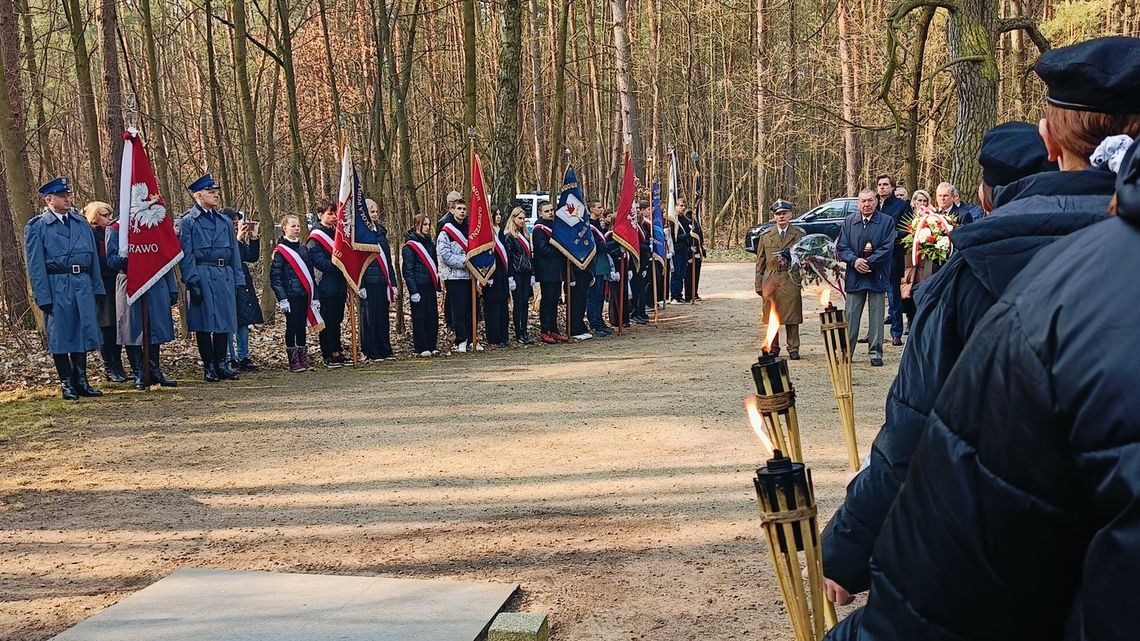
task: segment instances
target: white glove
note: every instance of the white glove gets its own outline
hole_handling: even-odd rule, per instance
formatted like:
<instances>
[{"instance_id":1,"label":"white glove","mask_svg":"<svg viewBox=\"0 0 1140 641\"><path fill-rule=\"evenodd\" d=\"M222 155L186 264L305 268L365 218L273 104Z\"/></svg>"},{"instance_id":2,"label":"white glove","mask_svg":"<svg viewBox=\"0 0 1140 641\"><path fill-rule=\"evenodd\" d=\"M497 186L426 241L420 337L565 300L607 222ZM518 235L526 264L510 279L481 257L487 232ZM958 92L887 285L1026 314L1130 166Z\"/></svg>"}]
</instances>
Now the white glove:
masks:
<instances>
[{"instance_id":1,"label":"white glove","mask_svg":"<svg viewBox=\"0 0 1140 641\"><path fill-rule=\"evenodd\" d=\"M532 288L536 285L536 278L532 275L530 278L530 284Z\"/></svg>"},{"instance_id":2,"label":"white glove","mask_svg":"<svg viewBox=\"0 0 1140 641\"><path fill-rule=\"evenodd\" d=\"M516 281L515 280L513 276L509 277L508 276L508 280L509 290L513 292L517 289Z\"/></svg>"},{"instance_id":3,"label":"white glove","mask_svg":"<svg viewBox=\"0 0 1140 641\"><path fill-rule=\"evenodd\" d=\"M570 281L569 285L571 286L569 287L575 287L576 285L576 281Z\"/></svg>"},{"instance_id":4,"label":"white glove","mask_svg":"<svg viewBox=\"0 0 1140 641\"><path fill-rule=\"evenodd\" d=\"M287 299L283 299L277 302L277 308L281 311L288 314L291 310L289 301Z\"/></svg>"},{"instance_id":5,"label":"white glove","mask_svg":"<svg viewBox=\"0 0 1140 641\"><path fill-rule=\"evenodd\" d=\"M367 298L367 292L366 288L361 287L358 291L358 295L361 300L366 300Z\"/></svg>"},{"instance_id":6,"label":"white glove","mask_svg":"<svg viewBox=\"0 0 1140 641\"><path fill-rule=\"evenodd\" d=\"M418 293L413 293L410 298L412 303L419 303L422 299L421 295Z\"/></svg>"},{"instance_id":7,"label":"white glove","mask_svg":"<svg viewBox=\"0 0 1140 641\"><path fill-rule=\"evenodd\" d=\"M319 311L321 307L321 304L319 300L314 300L312 304L315 310Z\"/></svg>"},{"instance_id":8,"label":"white glove","mask_svg":"<svg viewBox=\"0 0 1140 641\"><path fill-rule=\"evenodd\" d=\"M628 271L627 272L627 280L631 280L633 276L633 274L632 270Z\"/></svg>"},{"instance_id":9,"label":"white glove","mask_svg":"<svg viewBox=\"0 0 1140 641\"><path fill-rule=\"evenodd\" d=\"M617 272L615 271L611 271L609 275L609 281L614 282L618 281L619 280L619 276Z\"/></svg>"},{"instance_id":10,"label":"white glove","mask_svg":"<svg viewBox=\"0 0 1140 641\"><path fill-rule=\"evenodd\" d=\"M493 286L494 284L494 279L488 279L487 284L489 286Z\"/></svg>"},{"instance_id":11,"label":"white glove","mask_svg":"<svg viewBox=\"0 0 1140 641\"><path fill-rule=\"evenodd\" d=\"M671 260L673 258L674 254L671 250L670 252L667 252L666 255L667 260Z\"/></svg>"}]
</instances>

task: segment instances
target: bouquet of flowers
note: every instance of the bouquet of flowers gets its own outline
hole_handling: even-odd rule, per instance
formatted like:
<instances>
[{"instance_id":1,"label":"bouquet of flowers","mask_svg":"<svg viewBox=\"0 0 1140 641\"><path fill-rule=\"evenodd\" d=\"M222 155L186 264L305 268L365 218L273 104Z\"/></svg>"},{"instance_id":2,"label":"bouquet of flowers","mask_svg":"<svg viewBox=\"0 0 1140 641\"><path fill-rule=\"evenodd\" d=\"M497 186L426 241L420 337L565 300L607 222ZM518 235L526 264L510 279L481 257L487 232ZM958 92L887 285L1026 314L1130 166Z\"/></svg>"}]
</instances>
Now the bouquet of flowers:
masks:
<instances>
[{"instance_id":1,"label":"bouquet of flowers","mask_svg":"<svg viewBox=\"0 0 1140 641\"><path fill-rule=\"evenodd\" d=\"M957 225L957 220L953 215L937 211L930 207L915 212L911 218L900 225L900 229L905 235L900 242L911 251L912 262L917 265L921 259L944 263L953 252L953 246L949 234Z\"/></svg>"},{"instance_id":2,"label":"bouquet of flowers","mask_svg":"<svg viewBox=\"0 0 1140 641\"><path fill-rule=\"evenodd\" d=\"M794 283L801 288L810 284L825 283L841 291L846 268L845 264L838 259L835 240L823 234L808 234L788 250L790 262L789 273Z\"/></svg>"}]
</instances>

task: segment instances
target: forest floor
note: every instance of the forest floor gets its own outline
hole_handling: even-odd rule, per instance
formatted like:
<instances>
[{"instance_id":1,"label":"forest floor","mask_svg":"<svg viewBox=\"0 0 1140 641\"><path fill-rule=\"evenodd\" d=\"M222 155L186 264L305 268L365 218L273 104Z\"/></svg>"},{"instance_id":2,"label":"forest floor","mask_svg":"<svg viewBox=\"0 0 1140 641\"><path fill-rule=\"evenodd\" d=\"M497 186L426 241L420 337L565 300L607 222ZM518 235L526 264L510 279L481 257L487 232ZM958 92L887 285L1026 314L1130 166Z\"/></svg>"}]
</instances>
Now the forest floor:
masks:
<instances>
[{"instance_id":1,"label":"forest floor","mask_svg":"<svg viewBox=\"0 0 1140 641\"><path fill-rule=\"evenodd\" d=\"M12 641L44 640L183 566L521 583L517 609L550 613L553 640L792 639L761 532L750 477L764 455L742 416L742 398L754 388L747 368L758 352L759 308L749 263L706 264L700 305L667 307L658 328L635 326L625 335L574 344L400 361L298 375L265 371L225 385L186 380L178 389L149 392L114 391L99 399L68 404L42 393L14 392L0 409L0 638ZM805 448L824 522L842 499L847 460L820 340L815 301L805 300L803 360L790 363ZM886 368L871 368L862 349L853 368L861 453L882 421L883 401L902 350L886 346Z\"/></svg>"}]
</instances>

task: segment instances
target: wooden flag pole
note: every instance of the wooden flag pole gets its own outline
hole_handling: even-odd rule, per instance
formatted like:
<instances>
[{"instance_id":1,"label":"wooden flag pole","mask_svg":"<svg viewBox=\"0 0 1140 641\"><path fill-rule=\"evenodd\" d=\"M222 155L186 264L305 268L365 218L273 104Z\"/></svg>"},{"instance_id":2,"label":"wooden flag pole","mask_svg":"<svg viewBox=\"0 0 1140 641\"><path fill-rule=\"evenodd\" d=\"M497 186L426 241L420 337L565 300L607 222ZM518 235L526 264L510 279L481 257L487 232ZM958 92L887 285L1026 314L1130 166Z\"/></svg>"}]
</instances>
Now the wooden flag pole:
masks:
<instances>
[{"instance_id":1,"label":"wooden flag pole","mask_svg":"<svg viewBox=\"0 0 1140 641\"><path fill-rule=\"evenodd\" d=\"M477 293L477 274L471 273L471 304L470 351L474 352L478 346L477 329L477 302L478 298ZM469 147L469 176L473 179L474 164L475 156L475 141L476 133L474 127L468 127ZM472 202L469 203L469 211L473 208L474 203L469 194L469 198ZM470 213L468 219L468 228L470 231ZM468 241L470 244L470 232L468 232ZM473 186L473 180L468 184Z\"/></svg>"},{"instance_id":2,"label":"wooden flag pole","mask_svg":"<svg viewBox=\"0 0 1140 641\"><path fill-rule=\"evenodd\" d=\"M475 351L478 345L477 330L477 288L476 277L472 274L471 283L471 320L470 335L471 333L470 347L471 351Z\"/></svg>"},{"instance_id":3,"label":"wooden flag pole","mask_svg":"<svg viewBox=\"0 0 1140 641\"><path fill-rule=\"evenodd\" d=\"M358 349L358 338L357 315L356 311L357 307L356 301L346 301L348 308L351 327L351 340L352 360L354 368L358 366L358 360L359 356ZM359 298L358 294L351 294L357 298Z\"/></svg>"},{"instance_id":4,"label":"wooden flag pole","mask_svg":"<svg viewBox=\"0 0 1140 641\"><path fill-rule=\"evenodd\" d=\"M142 328L141 342L142 362L140 365L142 373L142 380L145 388L149 388L153 382L153 374L150 362L150 328L148 302L149 292L145 292L139 299L139 304L141 304ZM128 233L125 229L123 233Z\"/></svg>"},{"instance_id":5,"label":"wooden flag pole","mask_svg":"<svg viewBox=\"0 0 1140 641\"><path fill-rule=\"evenodd\" d=\"M626 250L623 249L621 259L621 271L618 282L620 289L618 300L618 335L622 336L624 327L624 305L628 283L628 277L627 264L628 258L626 254Z\"/></svg>"}]
</instances>

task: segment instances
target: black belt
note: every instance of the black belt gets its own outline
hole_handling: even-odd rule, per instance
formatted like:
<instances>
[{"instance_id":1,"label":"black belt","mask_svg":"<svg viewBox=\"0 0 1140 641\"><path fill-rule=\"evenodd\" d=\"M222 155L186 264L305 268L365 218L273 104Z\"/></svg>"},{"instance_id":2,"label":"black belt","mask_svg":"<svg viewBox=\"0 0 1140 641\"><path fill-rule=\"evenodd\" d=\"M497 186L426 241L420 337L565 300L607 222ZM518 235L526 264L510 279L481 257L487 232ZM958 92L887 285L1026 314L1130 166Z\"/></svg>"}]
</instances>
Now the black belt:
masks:
<instances>
[{"instance_id":1,"label":"black belt","mask_svg":"<svg viewBox=\"0 0 1140 641\"><path fill-rule=\"evenodd\" d=\"M224 267L229 265L229 261L224 258L220 258L216 259L196 259L196 264L201 265L214 265L220 267Z\"/></svg>"},{"instance_id":2,"label":"black belt","mask_svg":"<svg viewBox=\"0 0 1140 641\"><path fill-rule=\"evenodd\" d=\"M58 267L47 267L47 274L78 274L91 272L89 266L73 265Z\"/></svg>"}]
</instances>

